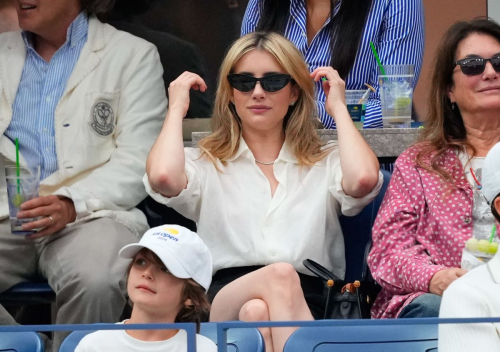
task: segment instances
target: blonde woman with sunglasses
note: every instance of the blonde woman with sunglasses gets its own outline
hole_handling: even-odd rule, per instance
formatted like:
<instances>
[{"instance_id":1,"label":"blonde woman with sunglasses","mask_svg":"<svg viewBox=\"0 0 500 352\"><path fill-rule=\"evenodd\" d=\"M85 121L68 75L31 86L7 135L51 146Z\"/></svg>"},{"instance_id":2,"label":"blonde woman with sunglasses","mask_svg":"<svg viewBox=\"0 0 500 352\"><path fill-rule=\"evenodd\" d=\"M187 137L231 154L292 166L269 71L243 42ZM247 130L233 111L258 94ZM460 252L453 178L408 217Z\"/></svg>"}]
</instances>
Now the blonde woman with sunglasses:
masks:
<instances>
[{"instance_id":1,"label":"blonde woman with sunglasses","mask_svg":"<svg viewBox=\"0 0 500 352\"><path fill-rule=\"evenodd\" d=\"M377 159L354 125L347 111L344 96L344 83L332 67L319 68L310 74L298 50L281 35L270 33L252 33L237 40L229 50L221 68L213 119L213 133L199 142L198 148L183 148L182 121L189 106L189 89L206 90L205 82L197 75L187 72L169 85L170 106L162 131L149 156L144 181L147 191L158 201L171 207L197 223L199 234L212 252L215 273L209 293L213 298L210 321L236 320L253 321L280 320L312 320L315 307L306 300L309 295L322 296L322 283L303 267L302 261L307 258L315 260L343 278L345 272L344 241L338 218L339 214L355 215L377 195L382 182ZM315 105L313 83L323 78L328 110L338 125L338 143L325 145L316 134L313 121ZM296 328L262 329L268 351L281 351L287 338Z\"/></svg>"}]
</instances>

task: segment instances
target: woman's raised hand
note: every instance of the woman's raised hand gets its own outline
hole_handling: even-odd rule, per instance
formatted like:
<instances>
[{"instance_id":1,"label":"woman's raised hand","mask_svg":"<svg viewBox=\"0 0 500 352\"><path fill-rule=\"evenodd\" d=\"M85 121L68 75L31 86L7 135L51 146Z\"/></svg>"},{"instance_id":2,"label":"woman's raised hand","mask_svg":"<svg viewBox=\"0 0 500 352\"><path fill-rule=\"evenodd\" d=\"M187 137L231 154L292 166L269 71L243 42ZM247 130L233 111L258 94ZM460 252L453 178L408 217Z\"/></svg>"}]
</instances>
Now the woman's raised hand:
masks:
<instances>
[{"instance_id":1,"label":"woman's raised hand","mask_svg":"<svg viewBox=\"0 0 500 352\"><path fill-rule=\"evenodd\" d=\"M320 81L324 77L327 79L322 81L322 86L326 95L325 106L326 112L336 120L336 111L340 108L346 110L345 95L345 82L341 78L336 70L331 67L319 67L310 74L315 82Z\"/></svg>"},{"instance_id":2,"label":"woman's raised hand","mask_svg":"<svg viewBox=\"0 0 500 352\"><path fill-rule=\"evenodd\" d=\"M169 102L169 111L173 111L177 112L183 116L181 117L185 117L189 108L190 100L189 93L190 89L199 90L204 93L207 89L205 82L199 75L186 71L180 75L177 79L171 82L168 88Z\"/></svg>"}]
</instances>

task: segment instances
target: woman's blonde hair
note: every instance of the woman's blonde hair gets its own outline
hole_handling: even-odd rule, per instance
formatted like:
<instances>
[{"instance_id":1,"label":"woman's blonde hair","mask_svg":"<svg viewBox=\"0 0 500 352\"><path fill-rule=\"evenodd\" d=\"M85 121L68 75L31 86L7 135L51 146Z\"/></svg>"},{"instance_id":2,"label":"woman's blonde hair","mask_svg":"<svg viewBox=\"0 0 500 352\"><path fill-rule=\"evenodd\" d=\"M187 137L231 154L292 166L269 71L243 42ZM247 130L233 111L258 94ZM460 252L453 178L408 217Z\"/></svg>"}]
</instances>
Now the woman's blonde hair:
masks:
<instances>
[{"instance_id":1,"label":"woman's blonde hair","mask_svg":"<svg viewBox=\"0 0 500 352\"><path fill-rule=\"evenodd\" d=\"M262 50L271 54L292 78L292 83L298 86L300 93L295 105L290 107L285 117L283 126L287 143L300 165L311 165L320 160L327 154L328 150L322 149L324 144L317 134L312 117L316 115L316 104L314 96L314 84L301 54L295 46L281 35L271 32L255 32L246 35L235 41L228 51L220 69L219 78L212 121L212 134L201 140L198 145L203 154L207 155L217 167L216 160L220 160L223 164L236 153L239 147L241 128L241 122L231 101L232 89L227 79L227 75L233 72L238 61L247 53L253 50Z\"/></svg>"}]
</instances>

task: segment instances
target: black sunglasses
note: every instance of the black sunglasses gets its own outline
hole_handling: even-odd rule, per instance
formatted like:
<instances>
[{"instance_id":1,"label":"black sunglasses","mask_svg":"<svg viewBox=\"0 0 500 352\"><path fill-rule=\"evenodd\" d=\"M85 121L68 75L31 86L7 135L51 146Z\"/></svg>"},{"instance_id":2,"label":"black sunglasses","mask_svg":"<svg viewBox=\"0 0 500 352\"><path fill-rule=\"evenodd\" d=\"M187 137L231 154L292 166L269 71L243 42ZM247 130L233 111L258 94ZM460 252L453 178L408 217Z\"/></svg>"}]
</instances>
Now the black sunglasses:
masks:
<instances>
[{"instance_id":1,"label":"black sunglasses","mask_svg":"<svg viewBox=\"0 0 500 352\"><path fill-rule=\"evenodd\" d=\"M468 58L456 61L454 65L459 65L463 73L470 76L477 75L483 73L485 69L487 61L490 61L493 67L496 72L500 72L500 55L487 59L485 58Z\"/></svg>"},{"instance_id":2,"label":"black sunglasses","mask_svg":"<svg viewBox=\"0 0 500 352\"><path fill-rule=\"evenodd\" d=\"M250 75L242 74L229 74L227 78L231 86L239 91L244 92L248 92L254 89L257 82L260 82L261 86L265 91L270 92L275 92L280 90L284 88L292 79L290 75L284 74L272 74L265 76L261 78L257 78Z\"/></svg>"}]
</instances>

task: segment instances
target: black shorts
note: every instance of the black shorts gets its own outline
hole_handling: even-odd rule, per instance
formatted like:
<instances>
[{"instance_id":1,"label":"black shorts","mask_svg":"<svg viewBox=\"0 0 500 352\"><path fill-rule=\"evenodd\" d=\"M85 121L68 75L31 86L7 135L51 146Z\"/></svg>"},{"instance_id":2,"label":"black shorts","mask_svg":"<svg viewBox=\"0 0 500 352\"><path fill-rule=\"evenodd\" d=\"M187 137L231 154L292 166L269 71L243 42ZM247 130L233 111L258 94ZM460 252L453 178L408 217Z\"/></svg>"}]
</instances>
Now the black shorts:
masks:
<instances>
[{"instance_id":1,"label":"black shorts","mask_svg":"<svg viewBox=\"0 0 500 352\"><path fill-rule=\"evenodd\" d=\"M325 302L323 296L324 285L322 279L315 276L311 276L300 273L298 273L305 299L310 309L312 314L315 319L322 319L325 306ZM208 291L208 297L210 302L212 302L217 293L225 286L235 280L247 274L263 267L264 266L248 266L244 267L238 267L222 269L217 272L212 278L212 282Z\"/></svg>"}]
</instances>

